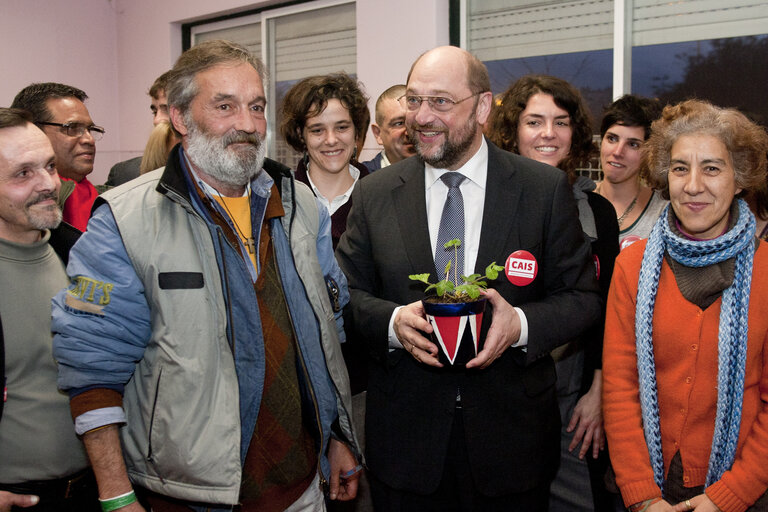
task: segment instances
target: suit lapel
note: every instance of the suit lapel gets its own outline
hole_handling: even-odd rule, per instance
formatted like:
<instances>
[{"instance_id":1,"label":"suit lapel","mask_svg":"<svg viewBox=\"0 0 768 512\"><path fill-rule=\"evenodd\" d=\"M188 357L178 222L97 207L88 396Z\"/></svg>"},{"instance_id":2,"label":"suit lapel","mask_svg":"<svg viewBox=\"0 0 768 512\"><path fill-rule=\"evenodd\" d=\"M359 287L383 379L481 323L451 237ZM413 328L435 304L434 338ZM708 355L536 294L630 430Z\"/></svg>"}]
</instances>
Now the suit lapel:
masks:
<instances>
[{"instance_id":1,"label":"suit lapel","mask_svg":"<svg viewBox=\"0 0 768 512\"><path fill-rule=\"evenodd\" d=\"M500 256L507 257L503 252L511 233L517 232L518 212L522 190L514 168L501 160L502 150L488 142L489 153L488 158L488 172L486 184L486 191L481 234L475 272L483 274L486 266L495 260L497 264L503 265L505 261L497 261Z\"/></svg>"},{"instance_id":2,"label":"suit lapel","mask_svg":"<svg viewBox=\"0 0 768 512\"><path fill-rule=\"evenodd\" d=\"M424 164L417 158L408 159L408 166L400 172L401 184L393 188L391 192L393 202L396 208L396 216L406 254L414 273L423 273L431 269L435 276L434 264L430 242L425 200Z\"/></svg>"}]
</instances>

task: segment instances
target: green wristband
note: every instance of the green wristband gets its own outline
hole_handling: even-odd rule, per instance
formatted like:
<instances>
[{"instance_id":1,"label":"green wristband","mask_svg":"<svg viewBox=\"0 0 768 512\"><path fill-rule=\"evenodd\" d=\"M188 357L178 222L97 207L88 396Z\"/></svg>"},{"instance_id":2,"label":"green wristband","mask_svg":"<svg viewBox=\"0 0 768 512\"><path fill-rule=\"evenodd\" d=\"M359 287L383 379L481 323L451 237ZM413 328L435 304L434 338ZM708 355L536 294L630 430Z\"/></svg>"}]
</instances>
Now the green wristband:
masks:
<instances>
[{"instance_id":1,"label":"green wristband","mask_svg":"<svg viewBox=\"0 0 768 512\"><path fill-rule=\"evenodd\" d=\"M125 494L112 498L104 500L99 499L102 512L111 512L131 504L137 501L137 499L134 491L133 490Z\"/></svg>"}]
</instances>

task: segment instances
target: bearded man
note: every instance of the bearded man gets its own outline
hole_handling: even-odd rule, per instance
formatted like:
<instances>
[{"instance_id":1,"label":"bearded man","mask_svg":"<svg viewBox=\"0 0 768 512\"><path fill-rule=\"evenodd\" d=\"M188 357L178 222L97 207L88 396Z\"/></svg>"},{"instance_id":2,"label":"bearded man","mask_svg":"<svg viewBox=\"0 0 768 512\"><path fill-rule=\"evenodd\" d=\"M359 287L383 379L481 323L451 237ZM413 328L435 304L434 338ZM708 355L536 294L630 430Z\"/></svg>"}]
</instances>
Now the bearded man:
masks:
<instances>
[{"instance_id":1,"label":"bearded man","mask_svg":"<svg viewBox=\"0 0 768 512\"><path fill-rule=\"evenodd\" d=\"M102 504L110 510L237 510L241 511L324 510L323 487L329 485L330 498L344 500L355 497L359 453L350 422L349 385L339 346L342 329L339 307L347 301L346 283L335 262L331 250L330 218L308 189L294 181L287 167L264 158L266 128L263 65L242 46L223 41L210 41L191 48L180 57L169 77L167 92L171 120L182 141L171 153L166 167L146 174L104 195L97 205L88 230L73 249L68 269L72 284L54 299L55 354L60 365L59 385L68 392L77 433L82 435L96 474Z\"/></svg>"},{"instance_id":2,"label":"bearded man","mask_svg":"<svg viewBox=\"0 0 768 512\"><path fill-rule=\"evenodd\" d=\"M576 206L564 172L504 151L482 138L482 127L489 115L492 99L487 69L476 57L456 47L439 47L423 54L412 66L402 101L406 111L406 126L418 156L398 162L360 182L353 193L347 228L338 245L337 258L349 281L351 313L360 338L368 341L371 360L366 405L366 453L374 505L377 511L547 511L548 488L559 463L559 415L555 393L555 369L549 352L591 326L599 318L600 306L594 267L589 258L589 247L581 233ZM454 248L445 249L444 242L454 238L462 239L454 264L461 275L483 274L488 263L523 260L535 270L524 280L502 276L489 284L488 301L480 332L485 347L463 367L448 368L438 361L438 346L425 337L432 332L420 301L425 288L409 280L407 275L428 272L443 278L447 258L454 259Z\"/></svg>"}]
</instances>

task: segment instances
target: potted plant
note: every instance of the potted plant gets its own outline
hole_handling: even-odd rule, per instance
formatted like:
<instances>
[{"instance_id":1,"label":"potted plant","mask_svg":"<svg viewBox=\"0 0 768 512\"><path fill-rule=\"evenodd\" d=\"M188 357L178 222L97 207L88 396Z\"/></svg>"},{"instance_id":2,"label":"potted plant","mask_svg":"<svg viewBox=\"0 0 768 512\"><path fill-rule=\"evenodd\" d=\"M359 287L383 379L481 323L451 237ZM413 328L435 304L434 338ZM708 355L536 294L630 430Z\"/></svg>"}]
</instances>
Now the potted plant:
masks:
<instances>
[{"instance_id":1,"label":"potted plant","mask_svg":"<svg viewBox=\"0 0 768 512\"><path fill-rule=\"evenodd\" d=\"M487 300L480 293L486 289L488 280L495 280L504 268L493 262L485 268L485 275L475 274L468 276L460 275L462 284L456 285L459 280L459 270L453 262L458 260L458 248L461 244L461 240L455 239L444 244L445 249L454 249L454 258L446 263L444 279L435 283L429 283L430 273L409 275L409 279L425 283L427 287L425 293L434 292L421 301L427 317L434 331L430 334L431 341L441 348L438 358L442 364L452 366L462 366L477 355L482 348L482 343L479 339L480 328ZM453 266L453 280L450 279Z\"/></svg>"}]
</instances>

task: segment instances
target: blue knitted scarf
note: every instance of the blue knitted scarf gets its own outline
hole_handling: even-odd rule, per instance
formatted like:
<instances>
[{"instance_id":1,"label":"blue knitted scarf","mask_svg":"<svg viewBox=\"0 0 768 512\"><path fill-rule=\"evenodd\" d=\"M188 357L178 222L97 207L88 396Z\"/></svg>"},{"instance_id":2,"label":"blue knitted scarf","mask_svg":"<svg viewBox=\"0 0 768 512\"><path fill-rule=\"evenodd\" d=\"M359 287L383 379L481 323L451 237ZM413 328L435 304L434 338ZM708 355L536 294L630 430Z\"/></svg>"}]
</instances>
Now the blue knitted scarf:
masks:
<instances>
[{"instance_id":1,"label":"blue knitted scarf","mask_svg":"<svg viewBox=\"0 0 768 512\"><path fill-rule=\"evenodd\" d=\"M714 434L711 448L706 486L716 482L732 464L735 456L741 419L747 346L749 297L754 253L755 220L745 202L738 199L738 221L728 232L712 240L694 241L679 236L669 227L675 218L668 204L651 232L643 257L639 278L635 323L637 362L644 434L648 448L656 484L663 489L664 472L653 344L652 321L662 262L666 251L674 261L689 267L704 267L736 257L733 283L723 292L719 322L718 345L718 393Z\"/></svg>"}]
</instances>

